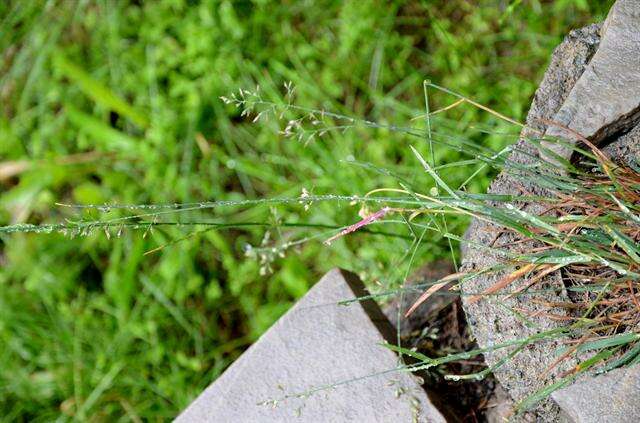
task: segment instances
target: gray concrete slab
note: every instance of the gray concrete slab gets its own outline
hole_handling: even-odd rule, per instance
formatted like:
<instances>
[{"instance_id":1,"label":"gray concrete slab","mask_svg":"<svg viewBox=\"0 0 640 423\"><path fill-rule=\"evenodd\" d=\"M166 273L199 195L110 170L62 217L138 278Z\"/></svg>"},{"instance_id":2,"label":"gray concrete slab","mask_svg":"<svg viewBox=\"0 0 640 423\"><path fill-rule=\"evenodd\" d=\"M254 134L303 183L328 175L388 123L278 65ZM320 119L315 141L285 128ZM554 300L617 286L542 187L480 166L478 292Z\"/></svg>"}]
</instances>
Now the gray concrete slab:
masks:
<instances>
[{"instance_id":1,"label":"gray concrete slab","mask_svg":"<svg viewBox=\"0 0 640 423\"><path fill-rule=\"evenodd\" d=\"M579 143L581 138L576 133L588 139L596 145L636 125L640 117L640 0L618 0L612 7L602 28L600 44L597 51L565 101L552 120L561 126L551 126L547 131L547 135L564 139L574 144ZM565 158L570 158L572 151L570 147L553 142L545 142L544 146ZM544 155L547 160L555 161L550 155Z\"/></svg>"},{"instance_id":2,"label":"gray concrete slab","mask_svg":"<svg viewBox=\"0 0 640 423\"><path fill-rule=\"evenodd\" d=\"M601 376L587 378L568 387L553 393L552 398L558 403L565 414L575 423L599 423L603 422L616 423L636 422L640 420L640 365L631 367L613 370Z\"/></svg>"},{"instance_id":3,"label":"gray concrete slab","mask_svg":"<svg viewBox=\"0 0 640 423\"><path fill-rule=\"evenodd\" d=\"M352 274L335 269L326 275L287 313L254 344L222 375L203 392L177 419L178 422L341 422L446 422L444 418L431 403L425 391L414 376L406 372L388 371L398 366L396 354L381 345L387 336L391 336L389 323L373 300L367 300L344 305L338 303L366 295L362 283ZM334 384L335 388L319 389Z\"/></svg>"}]
</instances>

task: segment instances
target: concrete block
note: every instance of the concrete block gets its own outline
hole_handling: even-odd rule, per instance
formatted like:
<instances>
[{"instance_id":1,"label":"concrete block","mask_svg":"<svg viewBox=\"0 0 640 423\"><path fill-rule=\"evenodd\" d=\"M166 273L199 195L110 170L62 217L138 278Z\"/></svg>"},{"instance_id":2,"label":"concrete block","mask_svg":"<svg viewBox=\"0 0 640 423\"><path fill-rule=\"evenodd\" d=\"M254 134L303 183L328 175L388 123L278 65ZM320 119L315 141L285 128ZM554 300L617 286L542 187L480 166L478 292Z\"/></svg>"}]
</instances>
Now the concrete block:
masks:
<instances>
[{"instance_id":1,"label":"concrete block","mask_svg":"<svg viewBox=\"0 0 640 423\"><path fill-rule=\"evenodd\" d=\"M391 334L391 326L374 301L369 300L357 301L344 306L339 303L367 295L361 282L352 274L336 269L326 274L306 295L253 345L222 375L203 392L177 419L178 422L340 422L344 421L365 422L446 422L444 418L431 403L425 391L411 373L392 371L399 364L396 353L381 345Z\"/></svg>"}]
</instances>

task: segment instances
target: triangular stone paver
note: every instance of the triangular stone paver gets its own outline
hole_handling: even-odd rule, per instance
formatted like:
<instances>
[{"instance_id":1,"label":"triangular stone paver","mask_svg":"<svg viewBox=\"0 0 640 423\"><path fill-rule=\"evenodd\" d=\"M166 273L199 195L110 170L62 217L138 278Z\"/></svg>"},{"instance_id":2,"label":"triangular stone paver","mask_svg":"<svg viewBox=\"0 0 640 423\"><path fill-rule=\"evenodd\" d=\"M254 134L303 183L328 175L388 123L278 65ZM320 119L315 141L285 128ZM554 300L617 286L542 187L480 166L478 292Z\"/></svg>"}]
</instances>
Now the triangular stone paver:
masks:
<instances>
[{"instance_id":1,"label":"triangular stone paver","mask_svg":"<svg viewBox=\"0 0 640 423\"><path fill-rule=\"evenodd\" d=\"M233 365L210 386L177 418L178 422L338 422L346 421L365 422L446 422L412 374L406 372L390 371L398 365L396 354L381 345L392 327L372 300L357 301L344 306L338 303L367 295L362 284L354 275L335 269L326 274L305 296L236 361ZM332 388L319 390L311 395L295 396L333 384L340 384Z\"/></svg>"}]
</instances>

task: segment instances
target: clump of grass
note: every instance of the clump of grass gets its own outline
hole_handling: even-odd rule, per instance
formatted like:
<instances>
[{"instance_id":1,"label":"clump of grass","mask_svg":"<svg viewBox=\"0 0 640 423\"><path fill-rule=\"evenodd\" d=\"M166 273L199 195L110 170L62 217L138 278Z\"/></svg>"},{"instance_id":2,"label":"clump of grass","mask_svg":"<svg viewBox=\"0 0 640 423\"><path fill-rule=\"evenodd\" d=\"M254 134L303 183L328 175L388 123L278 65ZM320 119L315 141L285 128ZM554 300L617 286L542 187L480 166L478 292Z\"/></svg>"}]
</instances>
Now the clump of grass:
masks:
<instances>
[{"instance_id":1,"label":"clump of grass","mask_svg":"<svg viewBox=\"0 0 640 423\"><path fill-rule=\"evenodd\" d=\"M636 329L640 316L640 302L636 295L640 254L637 246L640 235L639 199L640 173L636 167L613 163L593 145L588 149L575 148L585 159L579 166L566 162L567 173L552 172L549 163L539 161L532 167L508 160L508 153L530 154L513 146L496 153L459 135L455 136L434 129L432 120L436 115L464 104L480 106L472 100L430 83L425 83L425 94L430 87L455 97L453 103L439 110L427 111L423 127L389 125L332 112L301 107L292 103L294 90L291 84L285 84L287 102L279 103L263 99L259 89L241 90L221 100L241 109L241 115L255 123L267 120L283 122L282 135L307 144L315 142L332 131L344 132L362 127L396 132L428 143L430 153L436 144L474 157L457 164L476 165L510 173L515 177L535 180L545 191L544 195L500 195L469 192L466 188L468 179L453 188L441 175L442 169L456 165L437 166L434 160L426 160L418 148L411 147L418 164L435 184L427 193L421 193L415 182L384 169L362 164L377 172L386 172L397 180L398 187L379 188L364 195L311 195L304 189L300 196L266 199L188 203L121 205L62 205L79 209L109 211L143 211L106 220L79 221L50 225L17 225L1 228L2 232L23 231L61 231L81 236L100 229L107 234L127 228L150 230L156 226L175 225L198 227L204 230L271 225L248 221L226 222L175 220L175 216L225 207L252 207L268 204L298 204L305 209L322 202L360 204L361 220L345 227L278 221L277 228L295 227L321 231L314 235L287 241L276 246L252 247L246 253L260 260L262 268L268 269L272 260L294 246L318 239L328 244L357 230L375 234L413 238L416 251L426 232L435 232L454 242L461 239L448 230L446 217L452 215L472 217L496 224L501 231L517 234L522 244L533 241L540 246L522 253L514 250L494 251L503 254L504 260L497 266L471 273L459 272L429 286L423 300L454 280L464 283L478 274L517 268L485 291L475 294L469 301L482 301L484 296L536 294L536 283L551 272L562 271L572 302L548 303L536 299L544 316L566 322L561 328L487 348L430 358L397 345L389 347L417 360L417 364L402 366L400 370L422 370L504 348L510 349L507 357L495 366L470 375L447 375L451 380L482 379L530 344L562 337L569 347L558 362L574 354L591 351L592 355L552 385L534 393L521 404L521 409L526 409L589 369L603 371L640 361L640 337ZM375 225L395 223L405 227L408 235L372 229ZM544 206L543 213L532 214L522 206L533 202ZM568 315L555 315L549 311L559 307L569 310ZM527 285L512 287L525 275L530 277ZM540 140L532 139L531 143L544 149ZM511 121L483 105L484 110ZM165 246L148 251L152 254Z\"/></svg>"},{"instance_id":2,"label":"clump of grass","mask_svg":"<svg viewBox=\"0 0 640 423\"><path fill-rule=\"evenodd\" d=\"M636 293L640 260L638 245L640 238L640 221L637 205L640 199L640 174L636 169L622 164L618 165L608 162L600 162L597 171L575 177L581 188L574 192L555 191L559 202L545 212L557 216L554 226L571 252L584 255L584 259L561 267L564 279L570 287L574 287L571 304L549 304L550 307L557 306L584 312L582 316L602 325L603 335L635 329L640 321L640 309ZM547 244L539 250L540 257L558 251L558 246Z\"/></svg>"},{"instance_id":3,"label":"clump of grass","mask_svg":"<svg viewBox=\"0 0 640 423\"><path fill-rule=\"evenodd\" d=\"M526 317L543 316L561 322L560 331L551 332L552 337L564 338L567 348L550 367L541 371L541 377L564 360L573 356L579 359L578 365L562 373L559 380L524 399L518 407L519 412L529 408L555 390L565 386L586 370L602 373L618 367L640 362L640 304L637 291L640 278L640 173L636 163L615 163L584 138L588 149L573 148L583 158L577 165L567 162L563 172L551 170L546 162L537 161L534 166L525 167L510 161L495 162L496 166L516 179L532 181L544 189L544 195L522 196L469 195L463 192L452 192L450 197L443 201L443 210L456 210L471 214L476 218L495 224L497 235L511 233L524 248L520 249L512 243L506 246L475 246L489 249L503 257L499 264L464 275L452 275L464 282L481 274L489 274L515 268L482 292L472 294L468 301L472 303L494 295L509 296L534 294L531 301L539 306L534 311L519 309L515 311ZM570 301L551 302L534 296L545 275L560 271ZM444 285L447 280L433 285L409 312ZM531 340L524 340L506 356L513 357ZM492 368L470 377L482 377L507 362L503 360ZM529 212L527 205L538 204L543 210L537 213ZM538 140L529 140L539 148L544 148ZM555 312L559 308L566 310L562 315Z\"/></svg>"}]
</instances>

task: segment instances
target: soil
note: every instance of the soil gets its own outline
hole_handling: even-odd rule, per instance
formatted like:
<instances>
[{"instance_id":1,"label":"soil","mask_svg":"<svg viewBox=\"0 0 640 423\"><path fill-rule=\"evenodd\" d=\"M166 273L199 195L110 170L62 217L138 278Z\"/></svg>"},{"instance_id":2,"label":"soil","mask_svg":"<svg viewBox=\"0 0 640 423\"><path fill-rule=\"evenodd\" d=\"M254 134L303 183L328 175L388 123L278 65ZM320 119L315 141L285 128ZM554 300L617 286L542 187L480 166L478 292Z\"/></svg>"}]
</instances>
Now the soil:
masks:
<instances>
[{"instance_id":1,"label":"soil","mask_svg":"<svg viewBox=\"0 0 640 423\"><path fill-rule=\"evenodd\" d=\"M478 348L466 320L460 297L455 293L447 293L445 288L438 294L433 296L423 304L409 317L400 321L400 329L401 343L403 347L413 349L432 358L442 357L452 353L472 350ZM461 422L495 422L496 408L509 398L496 381L492 374L482 380L465 380L459 381L447 380L444 376L448 374L471 374L484 370L487 366L482 355L464 361L460 361L436 368L420 375L425 379L425 384L439 397L433 401L437 406L446 407L449 416L453 414ZM410 278L405 287L433 282L454 272L454 266L446 261L440 261L423 267ZM416 289L405 294L402 299L402 311L406 311L417 299L423 291ZM399 297L385 307L384 312L391 322L397 322Z\"/></svg>"}]
</instances>

